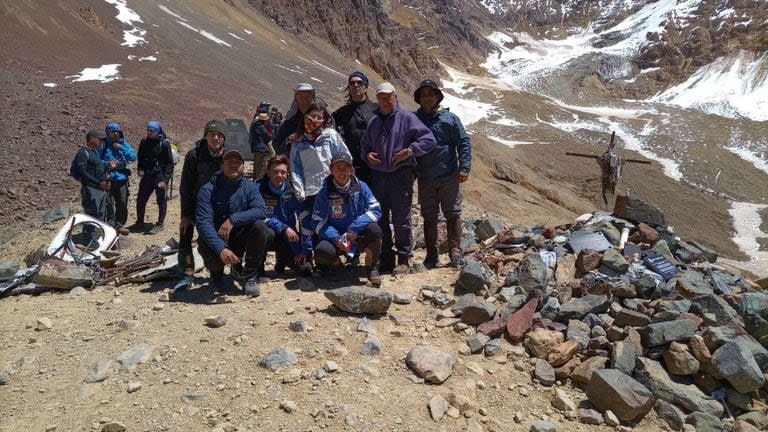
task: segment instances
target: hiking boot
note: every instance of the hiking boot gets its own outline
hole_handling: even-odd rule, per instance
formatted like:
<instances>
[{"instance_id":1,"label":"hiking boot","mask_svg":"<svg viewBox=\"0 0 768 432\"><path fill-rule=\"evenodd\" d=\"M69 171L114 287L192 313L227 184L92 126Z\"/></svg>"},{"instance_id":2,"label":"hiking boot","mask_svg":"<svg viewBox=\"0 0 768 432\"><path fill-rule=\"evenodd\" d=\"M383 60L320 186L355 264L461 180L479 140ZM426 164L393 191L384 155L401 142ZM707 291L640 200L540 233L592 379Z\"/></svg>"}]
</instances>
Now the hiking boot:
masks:
<instances>
[{"instance_id":1,"label":"hiking boot","mask_svg":"<svg viewBox=\"0 0 768 432\"><path fill-rule=\"evenodd\" d=\"M392 272L393 276L398 276L408 274L410 269L409 262L409 258L406 256L398 256L398 263L395 267Z\"/></svg>"},{"instance_id":2,"label":"hiking boot","mask_svg":"<svg viewBox=\"0 0 768 432\"><path fill-rule=\"evenodd\" d=\"M134 233L138 233L146 231L150 226L151 225L144 222L136 222L128 228L129 232Z\"/></svg>"},{"instance_id":3,"label":"hiking boot","mask_svg":"<svg viewBox=\"0 0 768 432\"><path fill-rule=\"evenodd\" d=\"M260 296L260 289L259 278L258 274L254 274L246 280L243 285L243 290L246 295L253 296L255 297Z\"/></svg>"},{"instance_id":4,"label":"hiking boot","mask_svg":"<svg viewBox=\"0 0 768 432\"><path fill-rule=\"evenodd\" d=\"M224 276L223 270L216 272L211 272L209 281L208 286L211 291L218 292L222 292L224 286L223 282Z\"/></svg>"},{"instance_id":5,"label":"hiking boot","mask_svg":"<svg viewBox=\"0 0 768 432\"><path fill-rule=\"evenodd\" d=\"M188 290L192 285L193 281L193 277L189 275L186 275L180 279L174 286L174 291L176 292L180 292Z\"/></svg>"},{"instance_id":6,"label":"hiking boot","mask_svg":"<svg viewBox=\"0 0 768 432\"><path fill-rule=\"evenodd\" d=\"M438 227L437 220L429 221L424 220L424 233L427 253L423 264L429 269L437 267L438 261L438 250L437 246L438 238Z\"/></svg>"},{"instance_id":7,"label":"hiking boot","mask_svg":"<svg viewBox=\"0 0 768 432\"><path fill-rule=\"evenodd\" d=\"M311 263L307 261L302 264L297 268L297 272L303 277L309 277L311 276L313 272L312 265Z\"/></svg>"},{"instance_id":8,"label":"hiking boot","mask_svg":"<svg viewBox=\"0 0 768 432\"><path fill-rule=\"evenodd\" d=\"M435 269L438 265L438 255L437 248L428 248L426 256L423 262L424 266L429 269Z\"/></svg>"},{"instance_id":9,"label":"hiking boot","mask_svg":"<svg viewBox=\"0 0 768 432\"><path fill-rule=\"evenodd\" d=\"M382 272L389 272L393 270L395 266L395 260L394 255L390 254L382 254L380 257L380 261L379 270Z\"/></svg>"},{"instance_id":10,"label":"hiking boot","mask_svg":"<svg viewBox=\"0 0 768 432\"><path fill-rule=\"evenodd\" d=\"M149 235L153 235L158 234L164 230L164 228L163 224L155 224L148 232Z\"/></svg>"},{"instance_id":11,"label":"hiking boot","mask_svg":"<svg viewBox=\"0 0 768 432\"><path fill-rule=\"evenodd\" d=\"M381 285L382 281L379 271L377 267L373 267L370 271L368 277L369 282L370 282L373 287L378 287Z\"/></svg>"}]
</instances>

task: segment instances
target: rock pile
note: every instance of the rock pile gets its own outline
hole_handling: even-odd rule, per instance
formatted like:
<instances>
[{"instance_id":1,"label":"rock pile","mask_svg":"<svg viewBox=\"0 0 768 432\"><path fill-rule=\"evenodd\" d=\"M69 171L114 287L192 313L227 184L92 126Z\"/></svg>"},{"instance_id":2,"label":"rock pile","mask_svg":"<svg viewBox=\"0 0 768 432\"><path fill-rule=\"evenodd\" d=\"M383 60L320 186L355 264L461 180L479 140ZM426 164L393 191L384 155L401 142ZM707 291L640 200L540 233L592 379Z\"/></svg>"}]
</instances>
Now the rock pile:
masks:
<instances>
[{"instance_id":1,"label":"rock pile","mask_svg":"<svg viewBox=\"0 0 768 432\"><path fill-rule=\"evenodd\" d=\"M731 426L748 431L766 427L768 406L762 401L768 391L768 294L757 284L737 272L717 264L718 254L699 242L681 240L664 222L664 215L639 200L629 200L612 214L597 213L580 217L574 224L531 228L516 226L506 229L496 222L480 221L466 226L476 227L475 238L465 238L466 262L456 283L454 296L425 287L417 299L441 309L436 326L444 321L469 334L461 354L498 355L502 338L523 346L532 358L533 381L546 386L569 381L586 392L586 401L577 406L559 391L552 404L569 419L580 418L584 423L632 426L653 409L670 429L722 430ZM442 412L441 404L431 401L429 410ZM437 383L447 378L447 373L431 381Z\"/></svg>"}]
</instances>

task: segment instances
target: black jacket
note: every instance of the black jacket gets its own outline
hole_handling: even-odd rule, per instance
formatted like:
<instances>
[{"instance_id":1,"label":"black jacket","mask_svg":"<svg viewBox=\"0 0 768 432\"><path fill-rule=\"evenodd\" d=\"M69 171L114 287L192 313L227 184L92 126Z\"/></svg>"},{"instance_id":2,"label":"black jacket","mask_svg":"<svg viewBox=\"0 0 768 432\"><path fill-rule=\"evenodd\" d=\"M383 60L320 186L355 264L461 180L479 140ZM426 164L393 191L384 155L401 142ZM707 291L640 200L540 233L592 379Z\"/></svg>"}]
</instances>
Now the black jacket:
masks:
<instances>
[{"instance_id":1,"label":"black jacket","mask_svg":"<svg viewBox=\"0 0 768 432\"><path fill-rule=\"evenodd\" d=\"M145 138L140 142L138 152L137 161L137 169L145 175L155 175L160 174L163 181L168 182L173 174L174 164L171 146L168 140L151 139Z\"/></svg>"},{"instance_id":2,"label":"black jacket","mask_svg":"<svg viewBox=\"0 0 768 432\"><path fill-rule=\"evenodd\" d=\"M254 119L250 126L249 135L249 139L250 149L252 153L268 153L268 145L271 139L266 127L265 122L258 119Z\"/></svg>"},{"instance_id":3,"label":"black jacket","mask_svg":"<svg viewBox=\"0 0 768 432\"><path fill-rule=\"evenodd\" d=\"M181 200L181 216L184 217L194 218L197 198L198 193L201 187L210 181L211 177L221 168L222 158L223 154L216 156L212 156L208 149L208 144L205 139L201 139L196 144L195 148L191 150L186 154L183 166L179 191Z\"/></svg>"},{"instance_id":4,"label":"black jacket","mask_svg":"<svg viewBox=\"0 0 768 432\"><path fill-rule=\"evenodd\" d=\"M337 130L341 135L349 150L353 157L353 164L356 168L367 167L366 162L362 160L360 153L360 142L367 128L368 123L374 115L374 110L379 106L368 99L362 102L351 102L341 107L332 114Z\"/></svg>"},{"instance_id":5,"label":"black jacket","mask_svg":"<svg viewBox=\"0 0 768 432\"><path fill-rule=\"evenodd\" d=\"M81 147L76 155L75 159L79 172L81 184L88 186L98 188L100 183L106 180L106 174L104 166L99 155L96 150L85 147Z\"/></svg>"}]
</instances>

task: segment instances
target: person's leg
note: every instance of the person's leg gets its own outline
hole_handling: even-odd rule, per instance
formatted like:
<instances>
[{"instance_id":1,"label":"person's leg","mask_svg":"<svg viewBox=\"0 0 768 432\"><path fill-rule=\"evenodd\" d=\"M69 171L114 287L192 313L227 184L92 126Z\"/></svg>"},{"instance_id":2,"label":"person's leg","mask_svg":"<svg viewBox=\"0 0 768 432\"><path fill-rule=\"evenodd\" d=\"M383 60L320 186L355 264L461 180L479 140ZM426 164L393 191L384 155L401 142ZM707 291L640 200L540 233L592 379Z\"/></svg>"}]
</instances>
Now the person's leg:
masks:
<instances>
[{"instance_id":1,"label":"person's leg","mask_svg":"<svg viewBox=\"0 0 768 432\"><path fill-rule=\"evenodd\" d=\"M391 203L392 221L395 231L395 245L398 261L396 268L393 272L399 274L406 274L409 270L409 264L408 260L412 253L412 244L411 209L412 205L414 176L413 169L409 167L405 167L395 172L391 182L393 189L391 193Z\"/></svg>"},{"instance_id":2,"label":"person's leg","mask_svg":"<svg viewBox=\"0 0 768 432\"><path fill-rule=\"evenodd\" d=\"M153 182L154 191L155 191L156 200L158 207L158 217L156 226L163 226L167 211L167 189L170 185L166 184L166 188L161 188L157 186L160 182L159 175L157 179L156 177Z\"/></svg>"},{"instance_id":3,"label":"person's leg","mask_svg":"<svg viewBox=\"0 0 768 432\"><path fill-rule=\"evenodd\" d=\"M374 195L379 202L382 215L378 222L380 228L382 233L382 243L380 261L380 270L385 272L390 271L395 267L395 260L393 251L392 232L390 228L390 213L392 205L392 201L391 190L393 186L391 183L392 179L385 173L378 172L371 170L372 182L371 188Z\"/></svg>"},{"instance_id":4,"label":"person's leg","mask_svg":"<svg viewBox=\"0 0 768 432\"><path fill-rule=\"evenodd\" d=\"M112 182L110 190L113 198L114 210L114 227L123 227L127 221L128 211L128 181L116 183L117 182Z\"/></svg>"},{"instance_id":5,"label":"person's leg","mask_svg":"<svg viewBox=\"0 0 768 432\"><path fill-rule=\"evenodd\" d=\"M194 261L194 256L192 250L192 241L194 234L194 226L190 226L186 232L179 234L179 240L178 263L177 268L179 272L191 277L194 273L195 264Z\"/></svg>"},{"instance_id":6,"label":"person's leg","mask_svg":"<svg viewBox=\"0 0 768 432\"><path fill-rule=\"evenodd\" d=\"M426 256L424 260L424 265L428 268L433 268L437 266L438 262L438 218L439 206L438 193L440 186L439 182L431 181L433 182L418 180L419 201L424 227L424 232L426 248Z\"/></svg>"},{"instance_id":7,"label":"person's leg","mask_svg":"<svg viewBox=\"0 0 768 432\"><path fill-rule=\"evenodd\" d=\"M224 274L224 264L217 253L209 247L203 239L199 239L198 244L198 251L203 258L205 267L207 268L210 274L211 278L209 285L212 288L217 289L221 288L220 284Z\"/></svg>"},{"instance_id":8,"label":"person's leg","mask_svg":"<svg viewBox=\"0 0 768 432\"><path fill-rule=\"evenodd\" d=\"M147 174L141 178L136 198L136 203L137 225L142 225L146 222L144 220L147 202L154 189L154 181L151 175Z\"/></svg>"},{"instance_id":9,"label":"person's leg","mask_svg":"<svg viewBox=\"0 0 768 432\"><path fill-rule=\"evenodd\" d=\"M447 180L443 185L440 192L440 201L443 213L446 219L447 225L448 247L449 251L450 265L456 267L461 265L463 258L463 254L460 246L462 234L463 224L461 220L461 213L463 201L463 194L459 183L457 177L453 177Z\"/></svg>"},{"instance_id":10,"label":"person's leg","mask_svg":"<svg viewBox=\"0 0 768 432\"><path fill-rule=\"evenodd\" d=\"M315 258L317 263L324 266L333 266L340 262L336 246L330 242L326 240L322 240L316 245L315 250Z\"/></svg>"},{"instance_id":11,"label":"person's leg","mask_svg":"<svg viewBox=\"0 0 768 432\"><path fill-rule=\"evenodd\" d=\"M359 250L364 251L366 255L366 266L369 273L368 278L372 285L377 286L381 284L381 280L379 272L379 261L382 242L382 232L380 227L377 223L372 223L367 225L361 234L358 239L358 246Z\"/></svg>"}]
</instances>

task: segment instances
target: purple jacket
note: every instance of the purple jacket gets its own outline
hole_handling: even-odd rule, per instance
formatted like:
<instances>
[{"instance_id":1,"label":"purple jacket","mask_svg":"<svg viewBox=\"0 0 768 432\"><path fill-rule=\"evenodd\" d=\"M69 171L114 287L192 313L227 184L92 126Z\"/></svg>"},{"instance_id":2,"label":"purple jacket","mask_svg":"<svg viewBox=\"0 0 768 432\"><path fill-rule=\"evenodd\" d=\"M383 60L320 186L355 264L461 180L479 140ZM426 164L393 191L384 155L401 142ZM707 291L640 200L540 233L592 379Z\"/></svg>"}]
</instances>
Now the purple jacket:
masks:
<instances>
[{"instance_id":1,"label":"purple jacket","mask_svg":"<svg viewBox=\"0 0 768 432\"><path fill-rule=\"evenodd\" d=\"M387 116L382 115L379 108L375 110L361 141L361 157L369 166L373 170L383 172L393 172L402 167L416 165L416 158L429 153L436 145L436 141L431 131L412 112L402 109L397 103L393 111ZM400 150L409 147L413 150L413 156L395 165L392 161L394 154ZM373 166L367 159L368 152L376 152L382 162Z\"/></svg>"}]
</instances>

